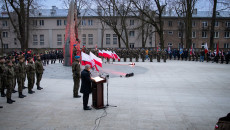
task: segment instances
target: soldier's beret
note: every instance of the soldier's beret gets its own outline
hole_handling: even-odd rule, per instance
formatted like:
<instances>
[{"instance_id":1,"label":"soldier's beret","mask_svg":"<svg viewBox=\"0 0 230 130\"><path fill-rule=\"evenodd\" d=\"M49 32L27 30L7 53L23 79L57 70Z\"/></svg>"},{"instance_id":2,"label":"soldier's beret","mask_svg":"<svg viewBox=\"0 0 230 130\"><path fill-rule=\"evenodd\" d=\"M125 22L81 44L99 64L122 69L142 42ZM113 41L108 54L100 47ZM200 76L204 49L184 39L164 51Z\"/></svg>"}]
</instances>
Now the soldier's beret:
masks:
<instances>
[{"instance_id":1,"label":"soldier's beret","mask_svg":"<svg viewBox=\"0 0 230 130\"><path fill-rule=\"evenodd\" d=\"M78 59L80 58L80 56L76 56L73 58Z\"/></svg>"}]
</instances>

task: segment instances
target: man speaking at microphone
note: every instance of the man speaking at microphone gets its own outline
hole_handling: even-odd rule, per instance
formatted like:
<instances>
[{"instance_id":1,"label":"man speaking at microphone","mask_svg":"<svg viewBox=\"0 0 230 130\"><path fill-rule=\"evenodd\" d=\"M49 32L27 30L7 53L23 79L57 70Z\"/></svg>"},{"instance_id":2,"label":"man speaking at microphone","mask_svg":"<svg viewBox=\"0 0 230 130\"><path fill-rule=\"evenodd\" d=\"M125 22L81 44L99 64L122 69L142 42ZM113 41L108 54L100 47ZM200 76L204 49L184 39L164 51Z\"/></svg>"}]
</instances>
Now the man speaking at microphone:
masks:
<instances>
[{"instance_id":1,"label":"man speaking at microphone","mask_svg":"<svg viewBox=\"0 0 230 130\"><path fill-rule=\"evenodd\" d=\"M83 93L83 109L86 110L91 110L92 108L88 106L88 103L89 95L92 91L91 76L90 77L91 72L90 74L90 69L91 69L89 65L86 65L85 68L81 73L81 87L80 92Z\"/></svg>"}]
</instances>

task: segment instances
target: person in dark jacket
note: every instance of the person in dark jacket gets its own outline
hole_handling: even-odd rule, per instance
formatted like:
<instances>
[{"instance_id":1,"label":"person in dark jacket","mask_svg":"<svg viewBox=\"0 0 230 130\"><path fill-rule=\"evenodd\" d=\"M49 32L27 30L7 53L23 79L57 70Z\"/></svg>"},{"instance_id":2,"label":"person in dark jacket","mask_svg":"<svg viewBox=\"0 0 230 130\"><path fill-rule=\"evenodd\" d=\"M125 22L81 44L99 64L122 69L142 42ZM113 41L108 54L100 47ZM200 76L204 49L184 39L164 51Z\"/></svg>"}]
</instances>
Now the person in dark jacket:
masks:
<instances>
[{"instance_id":1,"label":"person in dark jacket","mask_svg":"<svg viewBox=\"0 0 230 130\"><path fill-rule=\"evenodd\" d=\"M81 73L81 87L80 92L83 93L83 109L86 110L91 110L91 109L88 105L89 94L92 92L91 78L90 73L91 75L90 70L91 69L89 65L86 65L85 68Z\"/></svg>"}]
</instances>

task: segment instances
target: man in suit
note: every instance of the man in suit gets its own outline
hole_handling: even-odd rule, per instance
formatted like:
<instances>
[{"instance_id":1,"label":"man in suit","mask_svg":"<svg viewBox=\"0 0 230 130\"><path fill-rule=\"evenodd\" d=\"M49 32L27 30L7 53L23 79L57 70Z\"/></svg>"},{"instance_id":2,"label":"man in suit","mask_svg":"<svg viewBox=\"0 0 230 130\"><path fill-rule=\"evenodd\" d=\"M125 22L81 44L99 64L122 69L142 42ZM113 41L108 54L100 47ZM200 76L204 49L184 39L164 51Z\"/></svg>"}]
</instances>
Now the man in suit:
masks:
<instances>
[{"instance_id":1,"label":"man in suit","mask_svg":"<svg viewBox=\"0 0 230 130\"><path fill-rule=\"evenodd\" d=\"M81 73L81 87L80 92L83 93L83 109L86 110L91 110L91 109L88 105L89 94L92 92L91 78L90 73L91 75L90 70L91 69L89 65L86 65L85 68Z\"/></svg>"}]
</instances>

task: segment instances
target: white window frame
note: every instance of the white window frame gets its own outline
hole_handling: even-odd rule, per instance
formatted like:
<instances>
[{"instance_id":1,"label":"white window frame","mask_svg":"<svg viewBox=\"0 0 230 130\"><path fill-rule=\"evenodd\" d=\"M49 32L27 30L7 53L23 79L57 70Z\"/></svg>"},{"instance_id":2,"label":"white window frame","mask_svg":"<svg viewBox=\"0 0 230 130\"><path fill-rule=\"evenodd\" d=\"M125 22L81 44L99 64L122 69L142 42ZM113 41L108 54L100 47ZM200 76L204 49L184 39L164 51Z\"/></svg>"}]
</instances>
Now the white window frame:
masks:
<instances>
[{"instance_id":1,"label":"white window frame","mask_svg":"<svg viewBox=\"0 0 230 130\"><path fill-rule=\"evenodd\" d=\"M227 49L229 48L229 43L224 43L224 48Z\"/></svg>"},{"instance_id":2,"label":"white window frame","mask_svg":"<svg viewBox=\"0 0 230 130\"><path fill-rule=\"evenodd\" d=\"M227 21L226 23L226 27L230 27L230 21Z\"/></svg>"},{"instance_id":3,"label":"white window frame","mask_svg":"<svg viewBox=\"0 0 230 130\"><path fill-rule=\"evenodd\" d=\"M214 32L214 38L219 38L219 32Z\"/></svg>"},{"instance_id":4,"label":"white window frame","mask_svg":"<svg viewBox=\"0 0 230 130\"><path fill-rule=\"evenodd\" d=\"M118 40L117 35L115 34L113 34L113 44L117 44Z\"/></svg>"},{"instance_id":5,"label":"white window frame","mask_svg":"<svg viewBox=\"0 0 230 130\"><path fill-rule=\"evenodd\" d=\"M181 38L182 32L180 31L178 31L178 37ZM183 35L183 37L184 37L184 36Z\"/></svg>"},{"instance_id":6,"label":"white window frame","mask_svg":"<svg viewBox=\"0 0 230 130\"><path fill-rule=\"evenodd\" d=\"M192 31L192 38L196 38L196 31Z\"/></svg>"},{"instance_id":7,"label":"white window frame","mask_svg":"<svg viewBox=\"0 0 230 130\"><path fill-rule=\"evenodd\" d=\"M196 48L196 43L192 43L192 48Z\"/></svg>"},{"instance_id":8,"label":"white window frame","mask_svg":"<svg viewBox=\"0 0 230 130\"><path fill-rule=\"evenodd\" d=\"M203 21L202 23L202 27L207 27L208 26L208 22L207 21Z\"/></svg>"},{"instance_id":9,"label":"white window frame","mask_svg":"<svg viewBox=\"0 0 230 130\"><path fill-rule=\"evenodd\" d=\"M196 21L192 21L192 27L195 27L196 25Z\"/></svg>"},{"instance_id":10,"label":"white window frame","mask_svg":"<svg viewBox=\"0 0 230 130\"><path fill-rule=\"evenodd\" d=\"M57 22L57 26L61 26L62 24L62 20L58 19Z\"/></svg>"},{"instance_id":11,"label":"white window frame","mask_svg":"<svg viewBox=\"0 0 230 130\"><path fill-rule=\"evenodd\" d=\"M230 31L226 31L225 34L224 38L230 38Z\"/></svg>"},{"instance_id":12,"label":"white window frame","mask_svg":"<svg viewBox=\"0 0 230 130\"><path fill-rule=\"evenodd\" d=\"M2 32L3 38L8 38L8 32L4 31Z\"/></svg>"},{"instance_id":13,"label":"white window frame","mask_svg":"<svg viewBox=\"0 0 230 130\"><path fill-rule=\"evenodd\" d=\"M207 35L207 31L202 31L202 38L208 38ZM205 34L205 35L204 36L204 34Z\"/></svg>"},{"instance_id":14,"label":"white window frame","mask_svg":"<svg viewBox=\"0 0 230 130\"><path fill-rule=\"evenodd\" d=\"M110 37L111 35L110 34L106 34L106 45L107 45L111 43L111 38Z\"/></svg>"},{"instance_id":15,"label":"white window frame","mask_svg":"<svg viewBox=\"0 0 230 130\"><path fill-rule=\"evenodd\" d=\"M91 19L88 20L88 25L91 26L93 26L93 20Z\"/></svg>"},{"instance_id":16,"label":"white window frame","mask_svg":"<svg viewBox=\"0 0 230 130\"><path fill-rule=\"evenodd\" d=\"M8 26L8 22L6 20L2 21L2 23L3 27L7 27Z\"/></svg>"},{"instance_id":17,"label":"white window frame","mask_svg":"<svg viewBox=\"0 0 230 130\"><path fill-rule=\"evenodd\" d=\"M173 26L173 21L168 21L168 26L171 27Z\"/></svg>"},{"instance_id":18,"label":"white window frame","mask_svg":"<svg viewBox=\"0 0 230 130\"><path fill-rule=\"evenodd\" d=\"M40 45L44 45L44 41L45 39L44 34L41 34L40 37Z\"/></svg>"},{"instance_id":19,"label":"white window frame","mask_svg":"<svg viewBox=\"0 0 230 130\"><path fill-rule=\"evenodd\" d=\"M130 37L135 37L135 31L130 31L129 34Z\"/></svg>"},{"instance_id":20,"label":"white window frame","mask_svg":"<svg viewBox=\"0 0 230 130\"><path fill-rule=\"evenodd\" d=\"M80 25L85 26L86 26L86 20L84 19L80 22L83 24Z\"/></svg>"},{"instance_id":21,"label":"white window frame","mask_svg":"<svg viewBox=\"0 0 230 130\"><path fill-rule=\"evenodd\" d=\"M130 48L134 48L135 47L135 43L129 43Z\"/></svg>"},{"instance_id":22,"label":"white window frame","mask_svg":"<svg viewBox=\"0 0 230 130\"><path fill-rule=\"evenodd\" d=\"M93 34L88 34L88 45L93 45Z\"/></svg>"},{"instance_id":23,"label":"white window frame","mask_svg":"<svg viewBox=\"0 0 230 130\"><path fill-rule=\"evenodd\" d=\"M33 45L38 45L38 35L34 34L33 37Z\"/></svg>"},{"instance_id":24,"label":"white window frame","mask_svg":"<svg viewBox=\"0 0 230 130\"><path fill-rule=\"evenodd\" d=\"M173 43L169 42L171 43L168 43L168 46L171 47L173 46Z\"/></svg>"},{"instance_id":25,"label":"white window frame","mask_svg":"<svg viewBox=\"0 0 230 130\"><path fill-rule=\"evenodd\" d=\"M82 34L82 41L83 45L86 45L86 34Z\"/></svg>"},{"instance_id":26,"label":"white window frame","mask_svg":"<svg viewBox=\"0 0 230 130\"><path fill-rule=\"evenodd\" d=\"M39 20L39 24L40 26L44 26L44 20Z\"/></svg>"},{"instance_id":27,"label":"white window frame","mask_svg":"<svg viewBox=\"0 0 230 130\"><path fill-rule=\"evenodd\" d=\"M62 35L61 34L57 34L57 45L62 45Z\"/></svg>"},{"instance_id":28,"label":"white window frame","mask_svg":"<svg viewBox=\"0 0 230 130\"><path fill-rule=\"evenodd\" d=\"M136 23L135 22L132 18L130 21L130 26L132 26Z\"/></svg>"}]
</instances>

